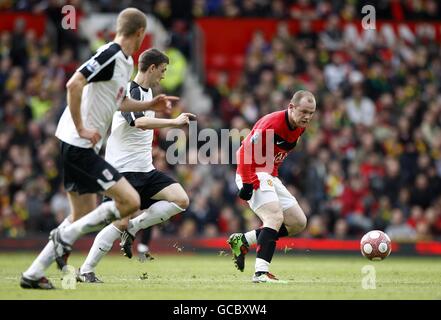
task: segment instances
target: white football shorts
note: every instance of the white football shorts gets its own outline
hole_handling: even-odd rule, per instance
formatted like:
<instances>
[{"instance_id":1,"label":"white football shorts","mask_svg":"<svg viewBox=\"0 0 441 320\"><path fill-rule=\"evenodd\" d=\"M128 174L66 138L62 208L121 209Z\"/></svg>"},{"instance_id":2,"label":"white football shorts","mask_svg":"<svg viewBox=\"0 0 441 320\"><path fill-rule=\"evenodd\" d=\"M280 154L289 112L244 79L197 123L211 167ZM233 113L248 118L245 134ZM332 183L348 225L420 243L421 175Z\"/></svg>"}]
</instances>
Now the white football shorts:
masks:
<instances>
[{"instance_id":1,"label":"white football shorts","mask_svg":"<svg viewBox=\"0 0 441 320\"><path fill-rule=\"evenodd\" d=\"M254 190L252 197L248 202L251 209L254 211L263 205L272 202L279 202L281 206L283 211L292 207L298 205L297 199L292 195L282 183L279 178L273 176L265 172L256 172L257 176L260 182L260 186L258 190ZM242 187L243 183L240 175L236 174L236 183L240 191Z\"/></svg>"}]
</instances>

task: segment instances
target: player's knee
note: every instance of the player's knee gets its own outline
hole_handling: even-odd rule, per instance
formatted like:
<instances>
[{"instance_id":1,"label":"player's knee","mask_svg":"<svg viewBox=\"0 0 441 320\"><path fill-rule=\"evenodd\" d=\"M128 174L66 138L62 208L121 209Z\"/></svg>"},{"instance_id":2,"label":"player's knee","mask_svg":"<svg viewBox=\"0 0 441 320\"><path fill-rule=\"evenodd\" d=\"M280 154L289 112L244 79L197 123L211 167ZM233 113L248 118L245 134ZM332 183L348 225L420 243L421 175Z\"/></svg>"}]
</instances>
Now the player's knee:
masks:
<instances>
[{"instance_id":1,"label":"player's knee","mask_svg":"<svg viewBox=\"0 0 441 320\"><path fill-rule=\"evenodd\" d=\"M302 215L297 219L296 224L296 233L303 231L306 227L307 223L307 219L305 215Z\"/></svg>"},{"instance_id":2,"label":"player's knee","mask_svg":"<svg viewBox=\"0 0 441 320\"><path fill-rule=\"evenodd\" d=\"M138 193L134 192L126 196L122 202L123 212L124 210L124 216L130 215L131 214L135 212L140 208L140 204L141 202Z\"/></svg>"},{"instance_id":3,"label":"player's knee","mask_svg":"<svg viewBox=\"0 0 441 320\"><path fill-rule=\"evenodd\" d=\"M176 205L177 205L181 208L185 210L189 207L190 200L189 199L187 194L185 193L179 197L176 201L174 201Z\"/></svg>"},{"instance_id":4,"label":"player's knee","mask_svg":"<svg viewBox=\"0 0 441 320\"><path fill-rule=\"evenodd\" d=\"M140 209L141 203L140 197L138 193L134 193L131 198L130 201L130 205L129 203L131 213L133 213Z\"/></svg>"},{"instance_id":5,"label":"player's knee","mask_svg":"<svg viewBox=\"0 0 441 320\"><path fill-rule=\"evenodd\" d=\"M283 224L284 218L282 213L275 215L274 218L274 222L276 226L277 226L279 230L282 224Z\"/></svg>"},{"instance_id":6,"label":"player's knee","mask_svg":"<svg viewBox=\"0 0 441 320\"><path fill-rule=\"evenodd\" d=\"M283 214L278 212L275 212L268 218L266 223L263 224L275 230L279 230L284 220Z\"/></svg>"},{"instance_id":7,"label":"player's knee","mask_svg":"<svg viewBox=\"0 0 441 320\"><path fill-rule=\"evenodd\" d=\"M113 223L115 227L121 231L128 229L129 219L127 218L125 219L118 220Z\"/></svg>"},{"instance_id":8,"label":"player's knee","mask_svg":"<svg viewBox=\"0 0 441 320\"><path fill-rule=\"evenodd\" d=\"M298 217L292 225L286 225L288 231L288 235L291 236L298 234L298 233L303 231L306 227L307 223L307 219L305 215L302 215Z\"/></svg>"}]
</instances>

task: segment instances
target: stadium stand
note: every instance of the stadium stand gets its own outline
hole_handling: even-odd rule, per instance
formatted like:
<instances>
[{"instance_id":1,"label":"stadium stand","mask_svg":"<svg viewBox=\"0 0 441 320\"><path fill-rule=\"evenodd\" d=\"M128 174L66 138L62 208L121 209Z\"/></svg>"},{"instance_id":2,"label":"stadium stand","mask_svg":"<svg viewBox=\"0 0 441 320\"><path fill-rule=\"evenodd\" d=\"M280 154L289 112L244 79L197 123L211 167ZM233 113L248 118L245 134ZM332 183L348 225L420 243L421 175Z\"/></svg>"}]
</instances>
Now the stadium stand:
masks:
<instances>
[{"instance_id":1,"label":"stadium stand","mask_svg":"<svg viewBox=\"0 0 441 320\"><path fill-rule=\"evenodd\" d=\"M179 50L191 68L200 69L205 91L212 99L212 110L203 112L198 119L198 131L207 128L250 128L258 118L287 104L294 90L303 88L313 91L318 98L318 111L311 127L297 148L286 160L279 173L308 215L308 227L300 236L306 238L354 239L371 229L383 229L396 241L441 240L441 49L441 34L407 32L388 39L386 31L376 38L356 37L350 28L340 29L362 18L363 1L314 1L257 1L211 0L177 1L159 0L149 1L70 1L78 10L79 21L89 12L117 12L123 6L136 6L159 19L169 33L173 50ZM69 214L69 207L61 182L58 141L54 136L55 126L65 106L65 83L78 66L81 56L90 54L92 45L77 32L60 28L61 10L49 1L47 7L36 1L18 1L0 5L0 136L0 238L18 238L47 234ZM165 133L157 133L154 166L171 174L183 184L190 197L190 209L155 231L155 237L173 235L185 238L218 236L259 227L259 222L246 205L236 197L235 165L168 165L165 159ZM409 23L412 32L419 21L436 21L441 15L441 4L430 1L381 1L376 13L379 23L390 20ZM249 34L238 39L242 46L220 52L208 50L209 40L214 30L225 32L215 41L228 42L227 32L239 26ZM193 51L196 27L203 33L207 50ZM49 25L45 29L33 28L33 18ZM441 30L439 22L433 22L437 30ZM183 102L176 109L186 109ZM178 86L170 86L175 93Z\"/></svg>"}]
</instances>

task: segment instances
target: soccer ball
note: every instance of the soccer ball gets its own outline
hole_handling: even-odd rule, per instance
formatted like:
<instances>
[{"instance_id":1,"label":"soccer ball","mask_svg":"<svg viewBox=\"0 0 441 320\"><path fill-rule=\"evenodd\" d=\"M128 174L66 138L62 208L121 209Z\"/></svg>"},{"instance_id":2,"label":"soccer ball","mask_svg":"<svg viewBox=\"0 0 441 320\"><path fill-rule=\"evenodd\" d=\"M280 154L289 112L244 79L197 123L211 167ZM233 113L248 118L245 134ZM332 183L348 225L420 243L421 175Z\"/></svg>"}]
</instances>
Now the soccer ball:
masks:
<instances>
[{"instance_id":1,"label":"soccer ball","mask_svg":"<svg viewBox=\"0 0 441 320\"><path fill-rule=\"evenodd\" d=\"M374 230L365 234L362 238L360 242L360 247L362 255L370 260L379 261L385 259L390 254L391 250L391 241L387 234L379 230Z\"/></svg>"}]
</instances>

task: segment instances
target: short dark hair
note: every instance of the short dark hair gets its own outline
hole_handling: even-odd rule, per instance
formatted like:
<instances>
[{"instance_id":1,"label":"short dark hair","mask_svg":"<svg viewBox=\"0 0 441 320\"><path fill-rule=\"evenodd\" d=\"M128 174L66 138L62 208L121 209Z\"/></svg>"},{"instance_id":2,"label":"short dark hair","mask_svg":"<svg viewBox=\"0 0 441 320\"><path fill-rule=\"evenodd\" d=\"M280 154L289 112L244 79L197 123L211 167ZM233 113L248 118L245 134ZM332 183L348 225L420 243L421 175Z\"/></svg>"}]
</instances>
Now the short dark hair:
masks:
<instances>
[{"instance_id":1,"label":"short dark hair","mask_svg":"<svg viewBox=\"0 0 441 320\"><path fill-rule=\"evenodd\" d=\"M153 48L145 51L139 56L138 63L138 67L141 72L146 72L148 68L152 65L158 66L163 63L169 64L169 58L164 53L157 49Z\"/></svg>"}]
</instances>

